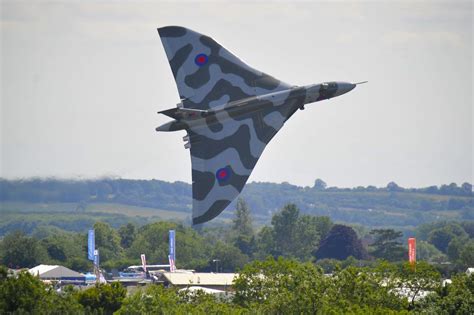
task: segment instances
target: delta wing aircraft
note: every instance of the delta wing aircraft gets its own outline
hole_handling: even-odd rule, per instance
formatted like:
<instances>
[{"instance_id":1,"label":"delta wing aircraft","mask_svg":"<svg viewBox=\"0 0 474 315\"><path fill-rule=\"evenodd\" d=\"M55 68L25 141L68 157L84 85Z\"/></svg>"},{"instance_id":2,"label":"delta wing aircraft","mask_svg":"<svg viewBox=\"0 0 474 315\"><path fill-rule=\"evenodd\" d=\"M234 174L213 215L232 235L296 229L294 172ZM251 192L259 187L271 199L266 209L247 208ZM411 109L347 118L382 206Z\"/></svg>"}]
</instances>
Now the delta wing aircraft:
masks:
<instances>
[{"instance_id":1,"label":"delta wing aircraft","mask_svg":"<svg viewBox=\"0 0 474 315\"><path fill-rule=\"evenodd\" d=\"M301 86L293 86L249 66L211 38L186 28L177 26L157 28L175 79L181 101L177 107L158 112L175 119L156 128L157 131L169 131L186 130L187 134L184 138L186 149L190 149L192 168L193 224L204 223L216 217L237 197L242 190L265 147L291 116L299 109L304 109L304 105L342 95L354 89L357 83L331 82Z\"/></svg>"}]
</instances>

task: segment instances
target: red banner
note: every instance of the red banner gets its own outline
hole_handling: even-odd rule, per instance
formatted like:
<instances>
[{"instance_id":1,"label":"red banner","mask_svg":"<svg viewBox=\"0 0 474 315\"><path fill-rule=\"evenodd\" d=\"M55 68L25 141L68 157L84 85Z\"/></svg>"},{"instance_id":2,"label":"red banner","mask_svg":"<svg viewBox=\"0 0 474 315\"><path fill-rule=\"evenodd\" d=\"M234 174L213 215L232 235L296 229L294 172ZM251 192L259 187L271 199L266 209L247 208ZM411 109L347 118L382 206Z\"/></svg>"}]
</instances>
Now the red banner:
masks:
<instances>
[{"instance_id":1,"label":"red banner","mask_svg":"<svg viewBox=\"0 0 474 315\"><path fill-rule=\"evenodd\" d=\"M416 262L416 239L414 238L409 238L408 241L408 245L409 261L411 264L415 264Z\"/></svg>"},{"instance_id":2,"label":"red banner","mask_svg":"<svg viewBox=\"0 0 474 315\"><path fill-rule=\"evenodd\" d=\"M146 266L146 258L145 254L141 254L141 258L142 266L145 273L147 271Z\"/></svg>"}]
</instances>

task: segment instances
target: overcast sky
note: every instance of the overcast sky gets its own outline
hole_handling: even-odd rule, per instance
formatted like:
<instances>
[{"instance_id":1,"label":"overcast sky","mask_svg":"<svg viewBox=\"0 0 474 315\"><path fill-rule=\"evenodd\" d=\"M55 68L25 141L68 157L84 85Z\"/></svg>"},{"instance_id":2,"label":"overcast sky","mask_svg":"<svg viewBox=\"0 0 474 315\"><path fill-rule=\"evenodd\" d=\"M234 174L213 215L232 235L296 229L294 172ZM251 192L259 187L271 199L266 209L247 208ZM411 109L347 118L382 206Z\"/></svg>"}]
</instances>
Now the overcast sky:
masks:
<instances>
[{"instance_id":1,"label":"overcast sky","mask_svg":"<svg viewBox=\"0 0 474 315\"><path fill-rule=\"evenodd\" d=\"M299 185L312 185L316 178L322 178L331 186L385 185L391 180L406 188L473 181L473 79L472 48L473 2L349 2L275 2L271 3L225 2L192 2L184 3L88 1L1 1L1 177L20 178L36 176L70 178L95 178L105 176L192 182L189 152L183 148L184 131L158 134L154 128L170 119L155 112L173 107L180 99L156 28L168 25L181 25L209 35L252 66L291 84L302 85L327 81L370 81L344 96L306 106L306 110L297 112L267 147L251 176L250 181L288 182Z\"/></svg>"}]
</instances>

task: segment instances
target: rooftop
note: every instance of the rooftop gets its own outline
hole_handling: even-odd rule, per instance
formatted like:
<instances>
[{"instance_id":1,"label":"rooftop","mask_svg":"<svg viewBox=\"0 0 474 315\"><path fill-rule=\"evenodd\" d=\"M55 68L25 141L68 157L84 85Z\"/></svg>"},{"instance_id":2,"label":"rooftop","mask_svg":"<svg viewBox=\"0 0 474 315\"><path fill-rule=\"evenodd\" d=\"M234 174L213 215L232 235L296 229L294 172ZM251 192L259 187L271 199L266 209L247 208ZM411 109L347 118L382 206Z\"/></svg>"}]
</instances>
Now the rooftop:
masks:
<instances>
[{"instance_id":1,"label":"rooftop","mask_svg":"<svg viewBox=\"0 0 474 315\"><path fill-rule=\"evenodd\" d=\"M177 272L166 272L162 274L171 284L176 285L196 285L196 284L200 285L217 286L232 285L233 281L239 274L233 273L191 273L187 272L183 273Z\"/></svg>"}]
</instances>

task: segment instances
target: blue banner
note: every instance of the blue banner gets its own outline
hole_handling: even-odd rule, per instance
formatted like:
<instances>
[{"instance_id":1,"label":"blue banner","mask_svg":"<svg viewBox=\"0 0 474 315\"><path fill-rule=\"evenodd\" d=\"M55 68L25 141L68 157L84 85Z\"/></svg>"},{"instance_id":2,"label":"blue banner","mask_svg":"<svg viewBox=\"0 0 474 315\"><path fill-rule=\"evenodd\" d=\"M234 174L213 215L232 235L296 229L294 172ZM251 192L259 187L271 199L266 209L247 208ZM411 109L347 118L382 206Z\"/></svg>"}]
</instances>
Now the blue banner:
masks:
<instances>
[{"instance_id":1,"label":"blue banner","mask_svg":"<svg viewBox=\"0 0 474 315\"><path fill-rule=\"evenodd\" d=\"M95 250L94 253L94 257L93 262L94 260L94 264L97 268L99 265L99 250Z\"/></svg>"},{"instance_id":2,"label":"blue banner","mask_svg":"<svg viewBox=\"0 0 474 315\"><path fill-rule=\"evenodd\" d=\"M95 259L94 255L95 249L95 234L94 230L89 230L88 233L88 259L92 261L96 260Z\"/></svg>"},{"instance_id":3,"label":"blue banner","mask_svg":"<svg viewBox=\"0 0 474 315\"><path fill-rule=\"evenodd\" d=\"M174 262L175 260L175 230L169 230L169 254L173 260Z\"/></svg>"}]
</instances>

